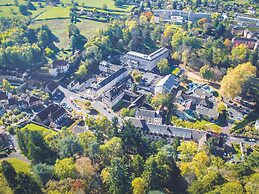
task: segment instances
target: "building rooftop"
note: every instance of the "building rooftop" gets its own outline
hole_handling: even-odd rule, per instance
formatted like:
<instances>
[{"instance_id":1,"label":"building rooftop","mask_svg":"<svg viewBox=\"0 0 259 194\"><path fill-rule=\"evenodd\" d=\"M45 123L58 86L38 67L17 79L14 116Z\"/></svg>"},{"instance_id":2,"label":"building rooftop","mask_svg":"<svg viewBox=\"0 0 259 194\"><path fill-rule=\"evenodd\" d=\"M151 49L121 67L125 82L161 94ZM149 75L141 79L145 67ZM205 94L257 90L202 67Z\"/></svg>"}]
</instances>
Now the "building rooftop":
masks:
<instances>
[{"instance_id":1,"label":"building rooftop","mask_svg":"<svg viewBox=\"0 0 259 194\"><path fill-rule=\"evenodd\" d=\"M47 89L51 92L52 92L59 86L58 82L57 82L53 80L52 80L48 82L46 86Z\"/></svg>"},{"instance_id":2,"label":"building rooftop","mask_svg":"<svg viewBox=\"0 0 259 194\"><path fill-rule=\"evenodd\" d=\"M51 68L56 68L62 66L67 66L68 62L67 64L67 61L63 60L54 60L51 65L53 67Z\"/></svg>"},{"instance_id":3,"label":"building rooftop","mask_svg":"<svg viewBox=\"0 0 259 194\"><path fill-rule=\"evenodd\" d=\"M162 116L155 111L151 110L137 109L136 114L137 117L146 117L154 119L155 118L162 118Z\"/></svg>"},{"instance_id":4,"label":"building rooftop","mask_svg":"<svg viewBox=\"0 0 259 194\"><path fill-rule=\"evenodd\" d=\"M167 75L163 78L157 83L156 87L164 87L167 91L171 91L173 87L178 87L179 85L179 83L177 79L174 75L170 74L168 75Z\"/></svg>"}]
</instances>

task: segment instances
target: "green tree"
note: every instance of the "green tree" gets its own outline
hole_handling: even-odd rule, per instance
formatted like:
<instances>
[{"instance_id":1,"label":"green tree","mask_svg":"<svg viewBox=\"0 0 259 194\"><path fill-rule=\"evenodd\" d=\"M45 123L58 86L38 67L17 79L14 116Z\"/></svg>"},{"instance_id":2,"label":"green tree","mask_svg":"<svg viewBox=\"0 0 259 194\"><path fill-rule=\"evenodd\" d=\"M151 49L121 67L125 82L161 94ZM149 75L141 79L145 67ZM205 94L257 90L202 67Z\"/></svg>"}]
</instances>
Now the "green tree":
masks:
<instances>
[{"instance_id":1,"label":"green tree","mask_svg":"<svg viewBox=\"0 0 259 194\"><path fill-rule=\"evenodd\" d=\"M53 178L54 174L54 166L40 163L37 164L32 168L34 173L39 181L43 184L41 185L45 185L49 180Z\"/></svg>"},{"instance_id":2,"label":"green tree","mask_svg":"<svg viewBox=\"0 0 259 194\"><path fill-rule=\"evenodd\" d=\"M132 182L133 194L143 194L145 189L145 184L144 180L140 177L135 178Z\"/></svg>"},{"instance_id":3,"label":"green tree","mask_svg":"<svg viewBox=\"0 0 259 194\"><path fill-rule=\"evenodd\" d=\"M178 148L177 147L177 151L179 151L180 155L179 157L181 161L186 162L190 162L194 156L197 152L198 151L198 147L197 143L193 142L189 141L191 142L182 142Z\"/></svg>"},{"instance_id":4,"label":"green tree","mask_svg":"<svg viewBox=\"0 0 259 194\"><path fill-rule=\"evenodd\" d=\"M205 65L200 69L200 73L203 78L209 80L213 80L214 76L214 74L210 66L209 65Z\"/></svg>"},{"instance_id":5,"label":"green tree","mask_svg":"<svg viewBox=\"0 0 259 194\"><path fill-rule=\"evenodd\" d=\"M231 52L231 57L232 61L236 64L239 64L247 61L248 59L248 58L250 51L248 47L244 44L240 44L240 45L233 48Z\"/></svg>"},{"instance_id":6,"label":"green tree","mask_svg":"<svg viewBox=\"0 0 259 194\"><path fill-rule=\"evenodd\" d=\"M259 173L254 173L256 174L251 175L248 179L245 184L245 189L248 193L253 194L257 194L257 193L259 190Z\"/></svg>"},{"instance_id":7,"label":"green tree","mask_svg":"<svg viewBox=\"0 0 259 194\"><path fill-rule=\"evenodd\" d=\"M4 91L10 91L11 89L11 85L9 81L5 79L2 81L2 86Z\"/></svg>"},{"instance_id":8,"label":"green tree","mask_svg":"<svg viewBox=\"0 0 259 194\"><path fill-rule=\"evenodd\" d=\"M225 184L221 187L220 192L220 193L224 194L222 193L235 194L244 193L243 186L238 182L229 182Z\"/></svg>"},{"instance_id":9,"label":"green tree","mask_svg":"<svg viewBox=\"0 0 259 194\"><path fill-rule=\"evenodd\" d=\"M136 155L135 155L132 161L132 168L133 172L135 175L135 177L137 177L141 176L142 172L143 174L144 166L144 161L143 157L138 154Z\"/></svg>"},{"instance_id":10,"label":"green tree","mask_svg":"<svg viewBox=\"0 0 259 194\"><path fill-rule=\"evenodd\" d=\"M170 68L169 64L167 59L162 59L158 62L157 66L160 72L160 73L165 74L169 72Z\"/></svg>"},{"instance_id":11,"label":"green tree","mask_svg":"<svg viewBox=\"0 0 259 194\"><path fill-rule=\"evenodd\" d=\"M3 174L8 184L11 188L15 188L16 184L16 172L14 168L11 163L5 160L1 162L1 171Z\"/></svg>"},{"instance_id":12,"label":"green tree","mask_svg":"<svg viewBox=\"0 0 259 194\"><path fill-rule=\"evenodd\" d=\"M19 172L16 177L17 185L14 190L14 194L24 194L35 193L39 194L42 193L42 192L37 182L29 175L22 172Z\"/></svg>"},{"instance_id":13,"label":"green tree","mask_svg":"<svg viewBox=\"0 0 259 194\"><path fill-rule=\"evenodd\" d=\"M71 135L65 137L61 140L60 145L60 149L59 154L61 158L73 157L76 153L77 154L81 155L83 152L83 148L78 139L76 136L71 134Z\"/></svg>"},{"instance_id":14,"label":"green tree","mask_svg":"<svg viewBox=\"0 0 259 194\"><path fill-rule=\"evenodd\" d=\"M59 160L57 160L55 165L54 166L54 172L56 176L62 179L69 178L75 178L76 176L76 168L74 163L73 158L65 158L61 160L57 159Z\"/></svg>"}]
</instances>

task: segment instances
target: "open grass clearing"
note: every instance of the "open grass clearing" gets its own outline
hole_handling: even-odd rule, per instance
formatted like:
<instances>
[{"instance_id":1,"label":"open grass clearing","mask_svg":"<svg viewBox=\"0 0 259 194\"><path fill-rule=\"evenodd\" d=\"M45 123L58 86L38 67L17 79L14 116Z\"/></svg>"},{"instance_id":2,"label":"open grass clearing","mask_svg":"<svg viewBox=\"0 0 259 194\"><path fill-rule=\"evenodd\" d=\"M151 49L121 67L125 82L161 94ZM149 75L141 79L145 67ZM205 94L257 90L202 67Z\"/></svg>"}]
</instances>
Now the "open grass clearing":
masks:
<instances>
[{"instance_id":1,"label":"open grass clearing","mask_svg":"<svg viewBox=\"0 0 259 194\"><path fill-rule=\"evenodd\" d=\"M45 24L49 26L50 30L60 39L60 42L55 45L60 48L69 48L69 43L68 32L67 28L70 23L70 20L68 19L56 19L52 20L48 20L36 21L31 24L31 27L38 27ZM79 29L82 35L83 35L88 39L89 39L98 33L99 30L106 28L109 24L110 23L106 23L98 22L90 20L81 20L81 21L76 24L76 25Z\"/></svg>"},{"instance_id":2,"label":"open grass clearing","mask_svg":"<svg viewBox=\"0 0 259 194\"><path fill-rule=\"evenodd\" d=\"M29 124L28 124L24 127L20 130L22 130L26 129L31 130L36 130L42 132L42 134L54 133L58 133L54 131L38 125L31 123Z\"/></svg>"},{"instance_id":3,"label":"open grass clearing","mask_svg":"<svg viewBox=\"0 0 259 194\"><path fill-rule=\"evenodd\" d=\"M50 7L46 7L46 11L40 15L36 18L34 19L37 20L43 20L50 19L69 18L70 11L70 7L52 7L48 6Z\"/></svg>"},{"instance_id":4,"label":"open grass clearing","mask_svg":"<svg viewBox=\"0 0 259 194\"><path fill-rule=\"evenodd\" d=\"M5 159L12 164L18 174L18 172L23 172L29 174L31 173L31 168L30 164L22 160L15 158L8 158L10 159Z\"/></svg>"},{"instance_id":5,"label":"open grass clearing","mask_svg":"<svg viewBox=\"0 0 259 194\"><path fill-rule=\"evenodd\" d=\"M84 6L94 7L99 8L103 8L105 4L106 5L108 9L117 10L128 12L130 12L133 7L132 5L127 5L120 7L115 6L114 0L76 0L81 7L84 3ZM71 3L71 0L61 0L62 3Z\"/></svg>"}]
</instances>

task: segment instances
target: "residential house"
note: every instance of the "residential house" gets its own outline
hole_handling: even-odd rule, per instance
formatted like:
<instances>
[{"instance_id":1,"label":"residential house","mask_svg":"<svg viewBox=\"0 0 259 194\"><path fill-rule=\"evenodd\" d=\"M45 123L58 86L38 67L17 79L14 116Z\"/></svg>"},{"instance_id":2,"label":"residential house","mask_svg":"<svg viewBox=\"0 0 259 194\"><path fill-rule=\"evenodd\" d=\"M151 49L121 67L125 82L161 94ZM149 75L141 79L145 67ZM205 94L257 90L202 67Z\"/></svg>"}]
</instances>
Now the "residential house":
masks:
<instances>
[{"instance_id":1,"label":"residential house","mask_svg":"<svg viewBox=\"0 0 259 194\"><path fill-rule=\"evenodd\" d=\"M256 15L256 8L251 6L249 7L248 8L248 14L251 15Z\"/></svg>"},{"instance_id":2,"label":"residential house","mask_svg":"<svg viewBox=\"0 0 259 194\"><path fill-rule=\"evenodd\" d=\"M69 67L69 63L67 61L63 60L54 60L51 65L51 69L50 67L49 72L52 76L57 76L59 74L66 73L68 71Z\"/></svg>"},{"instance_id":3,"label":"residential house","mask_svg":"<svg viewBox=\"0 0 259 194\"><path fill-rule=\"evenodd\" d=\"M255 123L255 127L258 131L259 129L259 119L257 119Z\"/></svg>"},{"instance_id":4,"label":"residential house","mask_svg":"<svg viewBox=\"0 0 259 194\"><path fill-rule=\"evenodd\" d=\"M53 95L57 92L59 84L57 84L59 83L53 80L52 80L48 82L47 83L45 87L45 91L51 94L52 95Z\"/></svg>"},{"instance_id":5,"label":"residential house","mask_svg":"<svg viewBox=\"0 0 259 194\"><path fill-rule=\"evenodd\" d=\"M29 105L27 101L25 100L18 100L16 104L16 107L20 110L24 110L30 107L29 106Z\"/></svg>"},{"instance_id":6,"label":"residential house","mask_svg":"<svg viewBox=\"0 0 259 194\"><path fill-rule=\"evenodd\" d=\"M150 71L154 69L159 61L164 58L168 58L169 56L169 50L165 48L161 48L148 55L144 54L138 52L130 51L128 53L121 57L121 62L126 65L128 65L132 68L142 69L148 71Z\"/></svg>"},{"instance_id":7,"label":"residential house","mask_svg":"<svg viewBox=\"0 0 259 194\"><path fill-rule=\"evenodd\" d=\"M207 18L209 21L211 18L211 14L209 13L195 13L191 11L185 10L178 10L172 9L174 10L153 10L154 19L155 23L159 23L160 21L172 23L176 22L183 23L190 21L193 22L197 21L203 18Z\"/></svg>"},{"instance_id":8,"label":"residential house","mask_svg":"<svg viewBox=\"0 0 259 194\"><path fill-rule=\"evenodd\" d=\"M236 37L232 39L232 44L233 42L234 47L238 46L242 44L246 45L249 49L252 49L256 50L258 46L258 42L257 44L258 41L256 39L248 38L244 38Z\"/></svg>"},{"instance_id":9,"label":"residential house","mask_svg":"<svg viewBox=\"0 0 259 194\"><path fill-rule=\"evenodd\" d=\"M57 126L58 122L67 115L67 113L65 109L56 104L50 104L49 106L45 108L34 116L34 121L35 121L41 124L46 125Z\"/></svg>"},{"instance_id":10,"label":"residential house","mask_svg":"<svg viewBox=\"0 0 259 194\"><path fill-rule=\"evenodd\" d=\"M187 114L190 116L195 117L200 119L204 119L212 121L214 121L218 118L219 114L217 110L217 107L218 103L216 98L210 93L206 91L202 88L198 88L193 91L189 92L179 91L176 96L175 98L175 102L178 108L176 112L181 118L184 114L188 118Z\"/></svg>"},{"instance_id":11,"label":"residential house","mask_svg":"<svg viewBox=\"0 0 259 194\"><path fill-rule=\"evenodd\" d=\"M140 119L144 120L148 123L155 124L159 124L159 125L163 124L163 117L158 111L148 110L141 109L137 109L136 112L135 116Z\"/></svg>"},{"instance_id":12,"label":"residential house","mask_svg":"<svg viewBox=\"0 0 259 194\"><path fill-rule=\"evenodd\" d=\"M243 37L246 38L259 40L259 32L257 31L253 32L247 29L246 28L243 32Z\"/></svg>"},{"instance_id":13,"label":"residential house","mask_svg":"<svg viewBox=\"0 0 259 194\"><path fill-rule=\"evenodd\" d=\"M42 105L42 100L39 98L35 96L31 96L27 98L27 101L30 107L35 107L41 105Z\"/></svg>"},{"instance_id":14,"label":"residential house","mask_svg":"<svg viewBox=\"0 0 259 194\"><path fill-rule=\"evenodd\" d=\"M103 80L101 82L97 83L97 85L95 89L96 91L95 95L98 97L106 91L112 88L117 84L121 83L120 82L128 77L128 71L125 67L121 68L112 74L107 77Z\"/></svg>"},{"instance_id":15,"label":"residential house","mask_svg":"<svg viewBox=\"0 0 259 194\"><path fill-rule=\"evenodd\" d=\"M170 74L168 75L167 75L158 82L155 87L155 95L160 94L164 94L171 93L175 92L176 94L176 90L177 90L179 86L179 82L177 78L174 75Z\"/></svg>"},{"instance_id":16,"label":"residential house","mask_svg":"<svg viewBox=\"0 0 259 194\"><path fill-rule=\"evenodd\" d=\"M238 15L235 19L239 25L243 26L248 25L259 26L259 19L257 18L242 16Z\"/></svg>"},{"instance_id":17,"label":"residential house","mask_svg":"<svg viewBox=\"0 0 259 194\"><path fill-rule=\"evenodd\" d=\"M105 92L102 98L103 102L109 107L112 108L116 106L123 98L125 94L125 88L124 84L119 85L121 86L111 88L111 89Z\"/></svg>"}]
</instances>

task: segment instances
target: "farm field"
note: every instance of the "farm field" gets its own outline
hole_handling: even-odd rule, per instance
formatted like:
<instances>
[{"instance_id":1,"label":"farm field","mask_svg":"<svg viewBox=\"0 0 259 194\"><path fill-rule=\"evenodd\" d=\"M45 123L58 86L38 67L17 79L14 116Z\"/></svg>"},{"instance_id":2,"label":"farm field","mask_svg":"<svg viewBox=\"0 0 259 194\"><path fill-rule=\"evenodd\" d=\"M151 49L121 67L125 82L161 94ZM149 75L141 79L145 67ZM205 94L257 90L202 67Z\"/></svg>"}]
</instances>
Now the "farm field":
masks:
<instances>
[{"instance_id":1,"label":"farm field","mask_svg":"<svg viewBox=\"0 0 259 194\"><path fill-rule=\"evenodd\" d=\"M48 20L36 21L32 24L30 25L33 27L38 27L45 24L48 25L52 32L58 37L60 37L60 42L58 43L57 44L58 47L63 48L68 48L69 46L69 41L67 27L70 23L70 20L68 19L54 19L52 20ZM80 30L82 35L86 36L88 39L94 36L100 30L105 28L110 24L106 23L98 22L90 20L81 20L81 22L78 22L76 25L79 29Z\"/></svg>"}]
</instances>

